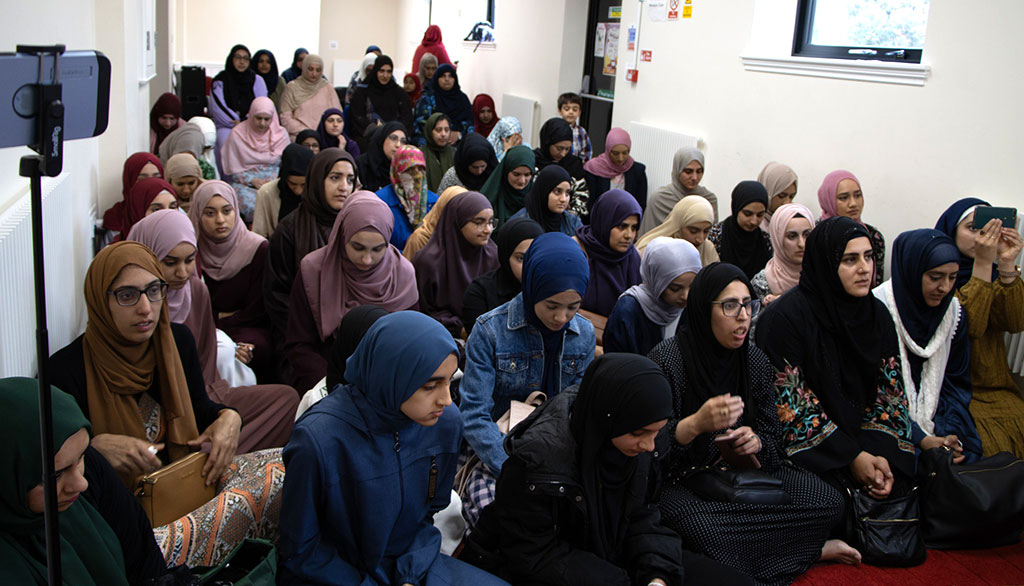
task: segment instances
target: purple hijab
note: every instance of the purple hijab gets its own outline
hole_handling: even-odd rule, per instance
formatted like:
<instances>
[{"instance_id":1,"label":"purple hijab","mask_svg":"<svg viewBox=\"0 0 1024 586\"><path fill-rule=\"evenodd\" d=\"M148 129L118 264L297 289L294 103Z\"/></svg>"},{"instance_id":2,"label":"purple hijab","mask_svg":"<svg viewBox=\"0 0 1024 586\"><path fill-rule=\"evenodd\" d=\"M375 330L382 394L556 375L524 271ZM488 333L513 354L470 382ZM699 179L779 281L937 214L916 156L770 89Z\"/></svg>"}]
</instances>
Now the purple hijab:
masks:
<instances>
[{"instance_id":1,"label":"purple hijab","mask_svg":"<svg viewBox=\"0 0 1024 586\"><path fill-rule=\"evenodd\" d=\"M590 214L590 225L577 229L576 236L585 248L590 268L590 280L581 308L608 317L621 293L630 287L641 283L640 267L641 259L633 244L624 254L609 247L610 232L627 218L634 215L640 218L642 210L634 197L624 190L610 190L599 197Z\"/></svg>"}]
</instances>

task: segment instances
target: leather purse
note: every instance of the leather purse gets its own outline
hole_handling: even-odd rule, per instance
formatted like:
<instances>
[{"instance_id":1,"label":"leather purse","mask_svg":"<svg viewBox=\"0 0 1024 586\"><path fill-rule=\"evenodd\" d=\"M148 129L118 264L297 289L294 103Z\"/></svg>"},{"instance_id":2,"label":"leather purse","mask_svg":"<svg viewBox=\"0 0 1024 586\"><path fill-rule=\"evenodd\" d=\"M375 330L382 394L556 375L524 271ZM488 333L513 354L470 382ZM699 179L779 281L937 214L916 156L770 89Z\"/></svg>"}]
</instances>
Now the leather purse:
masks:
<instances>
[{"instance_id":1,"label":"leather purse","mask_svg":"<svg viewBox=\"0 0 1024 586\"><path fill-rule=\"evenodd\" d=\"M920 472L923 477L921 500L924 539L928 547L940 549L971 548L990 548L1019 542L1024 528L1024 462L1008 452L1001 452L971 464L953 464L954 453L947 448L934 448L923 451L919 459Z\"/></svg>"},{"instance_id":2,"label":"leather purse","mask_svg":"<svg viewBox=\"0 0 1024 586\"><path fill-rule=\"evenodd\" d=\"M853 547L860 552L864 563L877 566L906 567L919 565L925 561L926 551L920 522L918 489L914 487L906 496L877 500L861 490L846 489L852 500L847 533Z\"/></svg>"},{"instance_id":3,"label":"leather purse","mask_svg":"<svg viewBox=\"0 0 1024 586\"><path fill-rule=\"evenodd\" d=\"M192 568L192 573L199 578L198 583L201 586L275 586L278 562L277 550L272 542L261 539L247 538L241 543L217 566L200 566Z\"/></svg>"},{"instance_id":4,"label":"leather purse","mask_svg":"<svg viewBox=\"0 0 1024 586\"><path fill-rule=\"evenodd\" d=\"M713 466L693 468L683 476L683 485L696 495L706 500L722 502L758 504L791 504L791 498L785 490L782 481L758 469L735 470L722 464Z\"/></svg>"},{"instance_id":5,"label":"leather purse","mask_svg":"<svg viewBox=\"0 0 1024 586\"><path fill-rule=\"evenodd\" d=\"M216 486L206 486L201 472L209 456L205 453L196 452L146 475L140 475L136 480L135 495L154 528L166 525L192 512L216 496Z\"/></svg>"}]
</instances>

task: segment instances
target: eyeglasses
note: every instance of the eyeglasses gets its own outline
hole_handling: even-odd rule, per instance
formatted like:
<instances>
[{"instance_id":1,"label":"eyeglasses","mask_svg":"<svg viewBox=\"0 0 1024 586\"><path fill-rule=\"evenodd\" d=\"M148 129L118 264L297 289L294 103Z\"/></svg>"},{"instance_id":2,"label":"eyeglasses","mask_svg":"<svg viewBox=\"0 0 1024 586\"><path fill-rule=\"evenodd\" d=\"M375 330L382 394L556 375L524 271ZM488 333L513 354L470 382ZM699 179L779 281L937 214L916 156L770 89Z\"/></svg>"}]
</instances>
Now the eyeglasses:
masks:
<instances>
[{"instance_id":1,"label":"eyeglasses","mask_svg":"<svg viewBox=\"0 0 1024 586\"><path fill-rule=\"evenodd\" d=\"M127 286L112 291L108 291L108 294L113 295L118 305L126 307L133 306L137 304L142 294L145 294L149 301L154 302L161 301L166 298L168 283L160 281L152 284L143 289Z\"/></svg>"},{"instance_id":2,"label":"eyeglasses","mask_svg":"<svg viewBox=\"0 0 1024 586\"><path fill-rule=\"evenodd\" d=\"M243 54L237 54L233 56L234 61L235 60L248 62L252 59L248 56Z\"/></svg>"},{"instance_id":3,"label":"eyeglasses","mask_svg":"<svg viewBox=\"0 0 1024 586\"><path fill-rule=\"evenodd\" d=\"M751 299L742 303L736 300L714 301L711 303L721 305L723 314L727 317L738 317L741 308L746 309L747 313L751 319L759 313L761 303L759 299Z\"/></svg>"},{"instance_id":4,"label":"eyeglasses","mask_svg":"<svg viewBox=\"0 0 1024 586\"><path fill-rule=\"evenodd\" d=\"M479 229L483 229L485 225L489 225L493 229L497 229L499 221L496 217L491 217L490 219L476 218L472 219L470 222Z\"/></svg>"},{"instance_id":5,"label":"eyeglasses","mask_svg":"<svg viewBox=\"0 0 1024 586\"><path fill-rule=\"evenodd\" d=\"M401 136L401 137L396 134L392 134L387 137L387 141L393 142L397 142L401 144L405 145L409 144L407 137Z\"/></svg>"}]
</instances>

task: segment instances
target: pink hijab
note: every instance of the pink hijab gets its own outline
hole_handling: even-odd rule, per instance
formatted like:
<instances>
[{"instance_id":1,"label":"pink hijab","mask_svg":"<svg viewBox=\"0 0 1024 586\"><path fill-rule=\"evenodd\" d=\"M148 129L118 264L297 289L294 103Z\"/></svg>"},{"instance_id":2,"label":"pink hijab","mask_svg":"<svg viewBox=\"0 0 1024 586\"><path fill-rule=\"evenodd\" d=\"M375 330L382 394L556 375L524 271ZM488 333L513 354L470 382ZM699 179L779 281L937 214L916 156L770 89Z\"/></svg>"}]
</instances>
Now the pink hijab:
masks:
<instances>
[{"instance_id":1,"label":"pink hijab","mask_svg":"<svg viewBox=\"0 0 1024 586\"><path fill-rule=\"evenodd\" d=\"M784 243L787 225L795 216L800 215L807 219L813 229L815 222L813 215L810 209L803 205L794 203L790 203L779 207L772 216L768 231L774 254L765 267L765 273L768 284L773 294L780 295L798 284L801 272L802 262L790 257L785 254Z\"/></svg>"},{"instance_id":2,"label":"pink hijab","mask_svg":"<svg viewBox=\"0 0 1024 586\"><path fill-rule=\"evenodd\" d=\"M335 220L327 245L306 255L299 264L306 294L321 340L325 340L335 332L348 310L361 305L374 305L390 312L409 309L419 301L413 265L393 245L388 244L380 263L367 270L360 270L350 260L344 250L345 246L357 232L369 230L376 231L389 241L394 226L394 217L388 205L370 191L358 191L349 197Z\"/></svg>"},{"instance_id":3,"label":"pink hijab","mask_svg":"<svg viewBox=\"0 0 1024 586\"><path fill-rule=\"evenodd\" d=\"M176 247L182 242L197 246L195 229L187 216L178 210L164 209L155 212L145 217L134 225L128 234L128 240L137 242L148 248L162 261ZM189 314L192 300L192 287L187 284L179 289L169 288L167 294L168 307L171 321L177 323L183 323Z\"/></svg>"},{"instance_id":4,"label":"pink hijab","mask_svg":"<svg viewBox=\"0 0 1024 586\"><path fill-rule=\"evenodd\" d=\"M634 165L634 160L630 155L623 165L615 165L607 155L615 146L625 145L631 149L631 138L626 130L617 127L611 129L607 135L605 145L605 152L585 163L584 169L589 172L600 177L611 179L627 172Z\"/></svg>"},{"instance_id":5,"label":"pink hijab","mask_svg":"<svg viewBox=\"0 0 1024 586\"><path fill-rule=\"evenodd\" d=\"M227 183L217 180L208 180L200 184L193 195L193 201L188 215L198 239L199 254L204 272L211 278L220 281L232 278L250 263L261 245L266 242L265 238L247 229L239 214L239 203L234 189ZM235 222L230 232L224 239L216 240L205 233L200 222L205 208L214 196L221 196L231 205L235 212Z\"/></svg>"},{"instance_id":6,"label":"pink hijab","mask_svg":"<svg viewBox=\"0 0 1024 586\"><path fill-rule=\"evenodd\" d=\"M287 131L280 125L274 103L268 97L257 97L252 101L247 118L233 128L221 148L222 167L227 174L233 175L260 165L272 165L278 163L284 148L290 143ZM258 114L271 115L270 128L260 133L256 128L254 117Z\"/></svg>"},{"instance_id":7,"label":"pink hijab","mask_svg":"<svg viewBox=\"0 0 1024 586\"><path fill-rule=\"evenodd\" d=\"M837 206L837 191L839 183L846 179L850 179L856 182L860 186L860 182L855 175L848 171L844 170L836 170L825 176L818 190L818 200L822 210L820 220L824 220L834 216L838 215ZM857 221L863 226L865 224L861 221Z\"/></svg>"}]
</instances>

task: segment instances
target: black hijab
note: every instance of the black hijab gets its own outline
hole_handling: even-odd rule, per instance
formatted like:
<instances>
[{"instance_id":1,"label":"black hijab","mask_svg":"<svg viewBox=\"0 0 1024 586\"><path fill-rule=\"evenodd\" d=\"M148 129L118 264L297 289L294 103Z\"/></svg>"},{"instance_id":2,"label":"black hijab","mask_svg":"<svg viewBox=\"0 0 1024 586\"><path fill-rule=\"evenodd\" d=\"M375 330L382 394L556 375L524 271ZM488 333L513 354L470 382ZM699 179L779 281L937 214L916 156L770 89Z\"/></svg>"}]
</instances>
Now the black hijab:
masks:
<instances>
[{"instance_id":1,"label":"black hijab","mask_svg":"<svg viewBox=\"0 0 1024 586\"><path fill-rule=\"evenodd\" d=\"M293 143L286 146L282 154L279 175L278 188L279 188L281 204L278 216L279 221L293 211L302 201L301 195L295 194L292 190L287 180L289 176L306 176L311 162L314 156L313 151L302 145Z\"/></svg>"},{"instance_id":2,"label":"black hijab","mask_svg":"<svg viewBox=\"0 0 1024 586\"><path fill-rule=\"evenodd\" d=\"M321 150L325 148L325 146L322 141L317 131L313 129L304 129L296 136L295 143L301 145L306 139L311 138L315 138Z\"/></svg>"},{"instance_id":3,"label":"black hijab","mask_svg":"<svg viewBox=\"0 0 1024 586\"><path fill-rule=\"evenodd\" d=\"M384 142L390 134L397 130L402 130L408 138L408 132L404 124L398 121L392 121L379 126L370 138L368 149L358 157L357 161L360 178L365 189L375 192L384 187L391 184L390 175L390 168L391 162L386 156L383 151Z\"/></svg>"},{"instance_id":4,"label":"black hijab","mask_svg":"<svg viewBox=\"0 0 1024 586\"><path fill-rule=\"evenodd\" d=\"M442 112L458 123L459 127L472 125L474 119L473 108L468 96L461 90L456 69L450 64L440 64L431 80L426 83L426 90L434 95L435 99L434 112ZM454 84L450 90L440 89L439 80L444 73L450 73L454 78Z\"/></svg>"},{"instance_id":5,"label":"black hijab","mask_svg":"<svg viewBox=\"0 0 1024 586\"><path fill-rule=\"evenodd\" d=\"M255 68L251 66L252 60L249 68L242 72L237 71L233 64L233 55L240 50L244 50L251 55L251 53L246 46L239 44L233 47L226 58L224 70L217 74L213 81L222 81L225 106L238 114L240 120L246 120L252 102L255 98L254 87L256 75Z\"/></svg>"},{"instance_id":6,"label":"black hijab","mask_svg":"<svg viewBox=\"0 0 1024 586\"><path fill-rule=\"evenodd\" d=\"M293 80L301 75L302 71L298 64L299 57L306 55L309 53L306 49L300 47L295 50L293 54L293 59L289 68L282 73L282 77L284 78L286 83Z\"/></svg>"},{"instance_id":7,"label":"black hijab","mask_svg":"<svg viewBox=\"0 0 1024 586\"><path fill-rule=\"evenodd\" d=\"M559 117L553 117L545 122L540 129L540 146L534 150L537 168L542 170L551 165L558 165L567 170L573 177L575 172L582 178L582 162L570 152L557 162L553 159L550 153L550 146L559 142L573 140L573 132L571 126L563 119Z\"/></svg>"},{"instance_id":8,"label":"black hijab","mask_svg":"<svg viewBox=\"0 0 1024 586\"><path fill-rule=\"evenodd\" d=\"M345 378L346 362L353 353L365 334L376 321L390 312L372 305L362 305L349 310L342 319L339 326L334 334L334 339L327 362L327 369L326 380L328 393L332 392L338 384L349 384Z\"/></svg>"},{"instance_id":9,"label":"black hijab","mask_svg":"<svg viewBox=\"0 0 1024 586\"><path fill-rule=\"evenodd\" d=\"M649 454L632 457L626 455L612 444L611 440L672 416L672 392L666 377L653 361L640 355L621 353L609 353L596 358L586 370L569 418L569 427L576 445L576 457L580 472L582 488L586 500L590 531L588 538L594 553L604 560L618 560L624 548L631 515L630 506L643 502L644 494L631 494L641 458L650 458Z\"/></svg>"},{"instance_id":10,"label":"black hijab","mask_svg":"<svg viewBox=\"0 0 1024 586\"><path fill-rule=\"evenodd\" d=\"M751 203L760 202L768 209L768 196L766 188L758 181L742 181L733 189L731 203L731 215L723 221L719 253L722 261L738 266L750 279L764 268L771 256L767 242L762 231L757 227L752 231L748 231L739 226L737 219L742 209Z\"/></svg>"},{"instance_id":11,"label":"black hijab","mask_svg":"<svg viewBox=\"0 0 1024 586\"><path fill-rule=\"evenodd\" d=\"M696 413L708 399L727 393L742 397L744 404L743 421L749 425L753 424L756 411L751 398L748 354L749 334L739 349L725 349L716 339L711 326L712 312L722 312L721 307L712 302L731 282L740 281L747 287L748 293L752 291L749 280L740 268L727 263L715 262L703 268L692 283L687 301L687 306L682 315L676 333L676 337L682 359L685 365L688 386L684 398L684 414Z\"/></svg>"},{"instance_id":12,"label":"black hijab","mask_svg":"<svg viewBox=\"0 0 1024 586\"><path fill-rule=\"evenodd\" d=\"M456 148L454 162L455 171L461 183L470 191L479 191L498 165L498 161L492 146L485 137L475 133L471 133L462 137ZM485 172L478 176L472 174L469 170L470 165L480 160L487 161L487 166Z\"/></svg>"},{"instance_id":13,"label":"black hijab","mask_svg":"<svg viewBox=\"0 0 1024 586\"><path fill-rule=\"evenodd\" d=\"M256 52L251 61L251 67L259 75L263 78L267 88L268 95L272 94L276 89L277 85L280 81L280 76L276 59L271 51L263 49ZM267 74L258 73L258 64L261 56L268 55L271 68Z\"/></svg>"},{"instance_id":14,"label":"black hijab","mask_svg":"<svg viewBox=\"0 0 1024 586\"><path fill-rule=\"evenodd\" d=\"M498 231L494 238L498 249L499 267L496 271L497 294L501 304L508 302L522 290L522 285L512 272L509 259L519 244L525 240L535 239L545 232L543 228L536 222L528 217L519 217L506 222Z\"/></svg>"},{"instance_id":15,"label":"black hijab","mask_svg":"<svg viewBox=\"0 0 1024 586\"><path fill-rule=\"evenodd\" d=\"M402 100L400 98L406 95L402 87L397 84L394 75L394 65L392 59L386 55L380 55L375 61L372 72L367 78L367 94L372 104L374 112L384 121L396 120L402 117L399 108ZM379 70L386 65L392 67L392 77L386 85L379 82L377 75Z\"/></svg>"},{"instance_id":16,"label":"black hijab","mask_svg":"<svg viewBox=\"0 0 1024 586\"><path fill-rule=\"evenodd\" d=\"M554 232L561 231L563 213L553 213L548 206L550 193L556 186L563 182L568 182L572 187L572 179L568 171L557 165L550 165L545 167L537 174L532 187L525 199L525 208L529 216L543 227L546 232Z\"/></svg>"},{"instance_id":17,"label":"black hijab","mask_svg":"<svg viewBox=\"0 0 1024 586\"><path fill-rule=\"evenodd\" d=\"M327 175L336 163L343 160L351 163L356 173L358 187L359 179L359 171L354 160L348 152L339 148L328 148L322 150L311 159L306 176L306 185L302 195L301 202L295 211L296 215L293 238L295 245L295 268L299 267L303 257L310 252L326 245L339 212L331 208L325 200L324 183Z\"/></svg>"}]
</instances>

